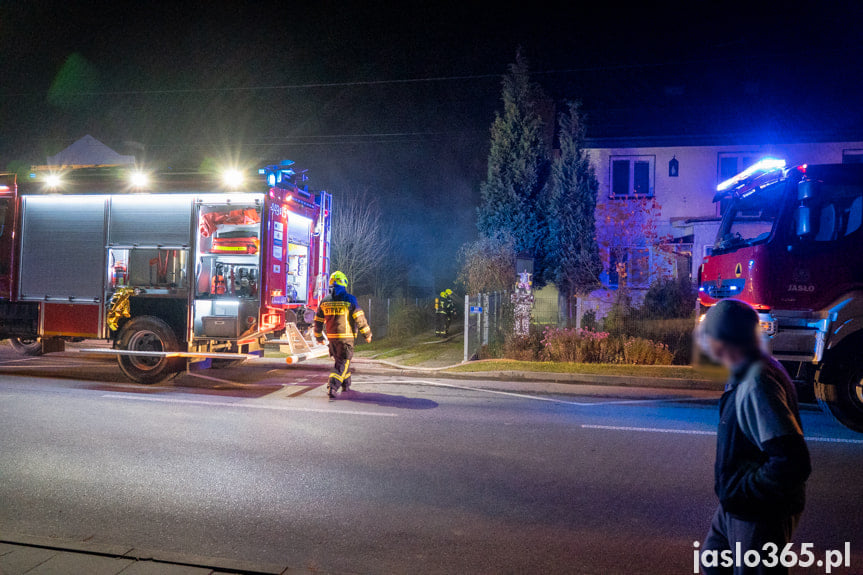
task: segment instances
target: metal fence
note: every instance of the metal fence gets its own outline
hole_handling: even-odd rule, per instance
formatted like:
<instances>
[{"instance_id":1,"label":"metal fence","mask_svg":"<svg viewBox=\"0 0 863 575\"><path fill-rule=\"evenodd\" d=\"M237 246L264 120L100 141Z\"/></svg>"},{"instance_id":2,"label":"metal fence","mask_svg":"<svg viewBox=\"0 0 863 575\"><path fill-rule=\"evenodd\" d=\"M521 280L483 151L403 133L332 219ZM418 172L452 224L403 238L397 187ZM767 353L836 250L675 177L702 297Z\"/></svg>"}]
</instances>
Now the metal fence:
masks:
<instances>
[{"instance_id":1,"label":"metal fence","mask_svg":"<svg viewBox=\"0 0 863 575\"><path fill-rule=\"evenodd\" d=\"M509 292L493 292L469 296L465 296L464 311L464 361L480 358L484 355L489 354L488 350L503 346L507 332L512 331L512 305Z\"/></svg>"},{"instance_id":2,"label":"metal fence","mask_svg":"<svg viewBox=\"0 0 863 575\"><path fill-rule=\"evenodd\" d=\"M666 345L674 353L674 363L685 364L691 362L693 350L691 333L695 325L695 316L670 319L663 319L642 305L643 291L632 291L629 295L632 303L615 309L618 294L610 292L602 297L596 295L569 300L560 298L556 288L533 291L534 300L531 316L531 330L540 333L546 328L584 328L596 331L607 331L615 335L646 339ZM510 292L493 292L465 297L464 322L464 360L478 359L503 356L506 342L514 331L513 305Z\"/></svg>"},{"instance_id":3,"label":"metal fence","mask_svg":"<svg viewBox=\"0 0 863 575\"><path fill-rule=\"evenodd\" d=\"M364 310L375 338L379 339L386 337L392 333L396 335L413 335L420 332L433 329L434 313L434 298L385 298L370 296L362 296L357 298L360 305Z\"/></svg>"}]
</instances>

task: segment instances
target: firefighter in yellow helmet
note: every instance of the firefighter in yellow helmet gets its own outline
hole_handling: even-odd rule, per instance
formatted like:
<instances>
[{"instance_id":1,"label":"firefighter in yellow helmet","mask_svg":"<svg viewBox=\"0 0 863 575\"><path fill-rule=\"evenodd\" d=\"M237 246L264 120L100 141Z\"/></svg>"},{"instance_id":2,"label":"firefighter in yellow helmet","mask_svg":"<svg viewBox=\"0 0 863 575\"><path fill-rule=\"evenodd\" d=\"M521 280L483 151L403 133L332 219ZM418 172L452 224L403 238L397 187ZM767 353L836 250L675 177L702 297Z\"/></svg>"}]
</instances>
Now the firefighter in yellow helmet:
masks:
<instances>
[{"instance_id":1,"label":"firefighter in yellow helmet","mask_svg":"<svg viewBox=\"0 0 863 575\"><path fill-rule=\"evenodd\" d=\"M452 321L455 316L455 304L453 298L453 292L450 288L440 292L440 296L435 301L436 318L435 335L442 337L447 336Z\"/></svg>"},{"instance_id":2,"label":"firefighter in yellow helmet","mask_svg":"<svg viewBox=\"0 0 863 575\"><path fill-rule=\"evenodd\" d=\"M329 352L335 363L334 370L329 376L328 385L328 396L333 399L340 387L343 392L350 388L351 381L350 364L353 355L355 338L361 333L367 342L372 342L372 332L363 312L354 296L347 291L348 280L344 273L335 270L330 277L329 284L331 288L330 294L321 301L314 319L314 334L318 343L324 343L324 332L329 343Z\"/></svg>"}]
</instances>

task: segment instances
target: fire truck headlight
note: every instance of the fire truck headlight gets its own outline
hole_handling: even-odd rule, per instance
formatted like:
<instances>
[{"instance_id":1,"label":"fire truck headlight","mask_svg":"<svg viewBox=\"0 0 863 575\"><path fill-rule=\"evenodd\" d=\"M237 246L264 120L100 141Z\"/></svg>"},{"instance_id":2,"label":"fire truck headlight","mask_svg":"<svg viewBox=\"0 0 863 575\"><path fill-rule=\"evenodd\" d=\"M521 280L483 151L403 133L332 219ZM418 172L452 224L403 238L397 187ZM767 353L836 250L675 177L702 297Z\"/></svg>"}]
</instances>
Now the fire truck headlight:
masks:
<instances>
[{"instance_id":1,"label":"fire truck headlight","mask_svg":"<svg viewBox=\"0 0 863 575\"><path fill-rule=\"evenodd\" d=\"M149 183L149 178L147 174L140 171L135 171L130 176L130 182L133 188L146 188Z\"/></svg>"},{"instance_id":2,"label":"fire truck headlight","mask_svg":"<svg viewBox=\"0 0 863 575\"><path fill-rule=\"evenodd\" d=\"M62 180L59 174L48 174L45 179L45 186L51 189L57 189L62 184Z\"/></svg>"},{"instance_id":3,"label":"fire truck headlight","mask_svg":"<svg viewBox=\"0 0 863 575\"><path fill-rule=\"evenodd\" d=\"M238 188L242 186L244 179L244 175L239 171L234 169L230 169L223 172L222 175L223 182L227 187L232 188Z\"/></svg>"}]
</instances>

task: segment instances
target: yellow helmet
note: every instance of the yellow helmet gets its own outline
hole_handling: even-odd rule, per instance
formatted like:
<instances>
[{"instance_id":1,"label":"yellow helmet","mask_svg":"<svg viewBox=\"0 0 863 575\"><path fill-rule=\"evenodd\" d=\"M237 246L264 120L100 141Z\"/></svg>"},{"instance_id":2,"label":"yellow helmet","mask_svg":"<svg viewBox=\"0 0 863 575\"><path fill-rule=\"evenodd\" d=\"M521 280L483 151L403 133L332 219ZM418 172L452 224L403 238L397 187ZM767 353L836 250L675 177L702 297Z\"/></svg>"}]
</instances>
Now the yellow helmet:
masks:
<instances>
[{"instance_id":1,"label":"yellow helmet","mask_svg":"<svg viewBox=\"0 0 863 575\"><path fill-rule=\"evenodd\" d=\"M348 280L346 276L342 271L336 271L331 274L329 281L329 286L338 285L347 288L348 284Z\"/></svg>"},{"instance_id":2,"label":"yellow helmet","mask_svg":"<svg viewBox=\"0 0 863 575\"><path fill-rule=\"evenodd\" d=\"M446 295L451 296L453 295L453 291L450 289L446 289L448 290L445 290Z\"/></svg>"}]
</instances>

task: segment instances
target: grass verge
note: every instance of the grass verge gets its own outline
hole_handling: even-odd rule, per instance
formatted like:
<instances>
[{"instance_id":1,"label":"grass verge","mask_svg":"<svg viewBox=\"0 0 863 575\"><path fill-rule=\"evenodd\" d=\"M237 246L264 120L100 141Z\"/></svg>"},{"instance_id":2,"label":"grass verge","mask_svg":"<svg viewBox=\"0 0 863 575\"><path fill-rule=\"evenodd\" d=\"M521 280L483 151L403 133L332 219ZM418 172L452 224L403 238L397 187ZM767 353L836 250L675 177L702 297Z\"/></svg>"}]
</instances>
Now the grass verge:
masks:
<instances>
[{"instance_id":1,"label":"grass verge","mask_svg":"<svg viewBox=\"0 0 863 575\"><path fill-rule=\"evenodd\" d=\"M557 373L573 373L593 375L626 376L655 377L662 378L722 380L725 376L722 369L710 366L704 366L696 368L689 366L655 366L583 363L519 361L502 359L503 360L486 360L470 362L447 370L453 372L525 371L530 372Z\"/></svg>"}]
</instances>

